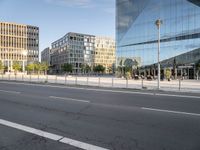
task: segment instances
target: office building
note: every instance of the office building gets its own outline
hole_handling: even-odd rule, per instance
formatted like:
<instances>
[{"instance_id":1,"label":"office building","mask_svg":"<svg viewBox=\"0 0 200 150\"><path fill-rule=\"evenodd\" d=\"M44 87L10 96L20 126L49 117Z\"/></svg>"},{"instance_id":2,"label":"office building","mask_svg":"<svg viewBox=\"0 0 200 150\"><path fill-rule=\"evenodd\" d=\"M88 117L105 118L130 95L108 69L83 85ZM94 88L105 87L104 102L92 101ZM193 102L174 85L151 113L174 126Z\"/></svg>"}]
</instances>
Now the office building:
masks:
<instances>
[{"instance_id":1,"label":"office building","mask_svg":"<svg viewBox=\"0 0 200 150\"><path fill-rule=\"evenodd\" d=\"M39 51L39 28L35 26L26 25L18 24L14 23L0 22L0 60L3 62L4 66L8 69L5 71L11 72L13 71L12 66L14 61L15 62L16 61L20 63L24 72L26 64L32 62L36 62L38 61Z\"/></svg>"},{"instance_id":2,"label":"office building","mask_svg":"<svg viewBox=\"0 0 200 150\"><path fill-rule=\"evenodd\" d=\"M64 36L58 40L52 43L51 56L51 66L53 70L53 72L58 73L62 72L62 65L67 64L72 64L73 69L73 73L81 73L82 71L82 65L88 65L92 67L92 66L94 63L95 40L95 36L91 35L77 33L73 33L72 32L68 33Z\"/></svg>"},{"instance_id":3,"label":"office building","mask_svg":"<svg viewBox=\"0 0 200 150\"><path fill-rule=\"evenodd\" d=\"M115 40L111 38L107 37L97 37L99 36L95 37L95 50L94 61L94 65L103 65L105 68L105 72L108 73L112 73L114 71L115 57Z\"/></svg>"},{"instance_id":4,"label":"office building","mask_svg":"<svg viewBox=\"0 0 200 150\"><path fill-rule=\"evenodd\" d=\"M123 57L130 58L137 58L141 61L140 65L141 71L139 72L146 74L157 74L157 65L158 35L158 30L155 24L156 19L161 19L163 22L160 29L160 35L161 41L160 50L161 70L163 70L167 67L172 69L173 74L180 75L184 74L191 79L195 78L195 64L200 58L200 2L196 0L127 0L117 0L116 3L117 10L116 11L116 29L117 51L117 58ZM116 65L120 66L119 61Z\"/></svg>"},{"instance_id":5,"label":"office building","mask_svg":"<svg viewBox=\"0 0 200 150\"><path fill-rule=\"evenodd\" d=\"M49 47L45 48L41 53L41 62L45 62L46 63L50 66L50 60L51 62L50 58L51 50Z\"/></svg>"}]
</instances>

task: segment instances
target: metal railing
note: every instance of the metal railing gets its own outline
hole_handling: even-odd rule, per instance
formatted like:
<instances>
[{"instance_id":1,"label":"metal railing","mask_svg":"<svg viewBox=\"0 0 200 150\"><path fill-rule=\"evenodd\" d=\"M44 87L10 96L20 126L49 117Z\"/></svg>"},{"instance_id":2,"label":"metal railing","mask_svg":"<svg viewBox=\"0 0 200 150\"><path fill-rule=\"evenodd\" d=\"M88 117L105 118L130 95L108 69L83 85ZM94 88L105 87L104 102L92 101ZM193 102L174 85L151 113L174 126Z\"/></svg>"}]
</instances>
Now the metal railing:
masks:
<instances>
[{"instance_id":1,"label":"metal railing","mask_svg":"<svg viewBox=\"0 0 200 150\"><path fill-rule=\"evenodd\" d=\"M9 81L18 81L27 82L48 83L58 84L71 85L78 85L91 86L102 87L119 88L140 89L146 89L153 90L157 89L157 80L151 80L151 81L143 79L135 80L134 79L128 80L121 78L98 76L94 77L82 76L70 76L44 75L28 75L20 74L16 75L12 74L3 74L0 76L0 80ZM194 80L186 80L176 79L178 80L165 81L161 81L160 86L161 86L161 90L170 91L186 91L199 92L200 94L200 81Z\"/></svg>"}]
</instances>

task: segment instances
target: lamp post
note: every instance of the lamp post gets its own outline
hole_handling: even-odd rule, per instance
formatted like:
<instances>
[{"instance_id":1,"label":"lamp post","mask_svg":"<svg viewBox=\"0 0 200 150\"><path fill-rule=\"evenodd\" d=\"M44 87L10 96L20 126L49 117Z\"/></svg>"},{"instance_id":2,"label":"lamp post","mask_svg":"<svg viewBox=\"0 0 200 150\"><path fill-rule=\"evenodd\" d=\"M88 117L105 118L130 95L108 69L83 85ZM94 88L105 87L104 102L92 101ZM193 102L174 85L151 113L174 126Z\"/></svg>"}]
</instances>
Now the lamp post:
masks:
<instances>
[{"instance_id":1,"label":"lamp post","mask_svg":"<svg viewBox=\"0 0 200 150\"><path fill-rule=\"evenodd\" d=\"M160 88L160 26L162 25L163 21L159 19L157 21L156 19L155 25L157 26L158 30L158 78L157 87L159 91Z\"/></svg>"}]
</instances>

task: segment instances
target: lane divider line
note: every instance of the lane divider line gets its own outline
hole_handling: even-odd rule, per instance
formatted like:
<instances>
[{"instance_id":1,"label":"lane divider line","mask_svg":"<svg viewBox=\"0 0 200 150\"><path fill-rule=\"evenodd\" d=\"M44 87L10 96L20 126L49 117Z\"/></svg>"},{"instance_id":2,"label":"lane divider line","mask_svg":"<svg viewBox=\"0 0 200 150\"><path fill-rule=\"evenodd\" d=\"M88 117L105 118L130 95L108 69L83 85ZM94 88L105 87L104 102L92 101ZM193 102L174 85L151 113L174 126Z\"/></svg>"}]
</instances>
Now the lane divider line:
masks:
<instances>
[{"instance_id":1,"label":"lane divider line","mask_svg":"<svg viewBox=\"0 0 200 150\"><path fill-rule=\"evenodd\" d=\"M22 92L12 91L0 90L0 92L9 93L16 94L20 94Z\"/></svg>"},{"instance_id":2,"label":"lane divider line","mask_svg":"<svg viewBox=\"0 0 200 150\"><path fill-rule=\"evenodd\" d=\"M200 96L184 95L175 95L171 94L173 95L169 94L162 94L156 93L156 95L161 96L173 97L186 98L191 98L200 99Z\"/></svg>"},{"instance_id":3,"label":"lane divider line","mask_svg":"<svg viewBox=\"0 0 200 150\"><path fill-rule=\"evenodd\" d=\"M65 144L72 145L78 145L79 148L86 150L109 150L107 149L96 146L81 142L71 139L67 138L63 138L60 142Z\"/></svg>"},{"instance_id":4,"label":"lane divider line","mask_svg":"<svg viewBox=\"0 0 200 150\"><path fill-rule=\"evenodd\" d=\"M40 130L26 126L19 124L11 122L6 120L0 119L0 124L5 126L17 129L23 131L36 135L41 136L39 137L44 137L52 140L57 141L63 137L64 136L60 136L55 134L50 133Z\"/></svg>"},{"instance_id":5,"label":"lane divider line","mask_svg":"<svg viewBox=\"0 0 200 150\"><path fill-rule=\"evenodd\" d=\"M49 96L49 98L56 99L64 100L71 101L81 102L86 103L90 103L90 101L84 100L75 99L71 98L63 97Z\"/></svg>"},{"instance_id":6,"label":"lane divider line","mask_svg":"<svg viewBox=\"0 0 200 150\"><path fill-rule=\"evenodd\" d=\"M104 148L93 145L86 143L75 140L59 135L55 134L40 130L34 128L19 124L12 122L6 120L0 119L0 125L3 125L8 127L13 128L29 133L40 136L41 137L42 137L53 140L54 141L58 141L59 143L63 143L69 145L86 150L109 150L109 149Z\"/></svg>"},{"instance_id":7,"label":"lane divider line","mask_svg":"<svg viewBox=\"0 0 200 150\"><path fill-rule=\"evenodd\" d=\"M146 110L152 111L163 112L167 113L180 114L185 115L196 116L200 117L200 114L195 113L191 113L178 111L169 110L159 109L151 108L141 107L141 109Z\"/></svg>"}]
</instances>

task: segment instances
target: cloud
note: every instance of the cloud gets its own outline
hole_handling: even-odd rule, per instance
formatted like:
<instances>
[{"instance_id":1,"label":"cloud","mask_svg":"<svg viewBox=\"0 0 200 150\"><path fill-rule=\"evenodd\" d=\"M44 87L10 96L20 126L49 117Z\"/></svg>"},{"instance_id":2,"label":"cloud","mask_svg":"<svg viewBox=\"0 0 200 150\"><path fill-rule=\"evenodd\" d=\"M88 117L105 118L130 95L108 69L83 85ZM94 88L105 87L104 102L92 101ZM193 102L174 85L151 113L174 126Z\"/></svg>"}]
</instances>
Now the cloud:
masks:
<instances>
[{"instance_id":1,"label":"cloud","mask_svg":"<svg viewBox=\"0 0 200 150\"><path fill-rule=\"evenodd\" d=\"M74 7L84 7L82 8L87 7L91 7L91 0L44 0L49 3L65 6L72 7L76 6Z\"/></svg>"}]
</instances>

